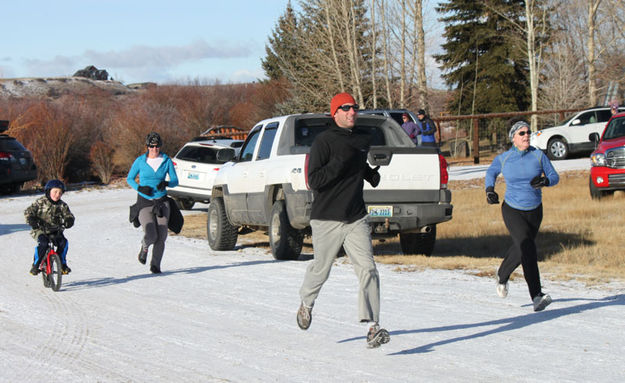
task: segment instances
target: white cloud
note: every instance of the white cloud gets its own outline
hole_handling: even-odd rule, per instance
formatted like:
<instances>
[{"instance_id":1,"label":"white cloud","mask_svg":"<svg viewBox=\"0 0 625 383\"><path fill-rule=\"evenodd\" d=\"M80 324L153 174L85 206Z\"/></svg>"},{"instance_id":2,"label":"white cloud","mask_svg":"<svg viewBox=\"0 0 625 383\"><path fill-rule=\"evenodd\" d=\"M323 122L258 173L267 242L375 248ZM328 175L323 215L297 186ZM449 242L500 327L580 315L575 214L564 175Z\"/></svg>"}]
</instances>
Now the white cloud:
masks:
<instances>
[{"instance_id":1,"label":"white cloud","mask_svg":"<svg viewBox=\"0 0 625 383\"><path fill-rule=\"evenodd\" d=\"M84 53L85 58L94 62L100 63L104 66L120 68L135 68L149 66L166 68L176 66L185 62L206 59L241 58L249 56L250 50L246 45L223 42L210 44L203 40L197 40L192 43L184 46L167 46L155 47L143 45L137 45L125 50L119 51L97 52L99 51L89 50Z\"/></svg>"},{"instance_id":2,"label":"white cloud","mask_svg":"<svg viewBox=\"0 0 625 383\"><path fill-rule=\"evenodd\" d=\"M197 40L189 44L180 46L158 46L136 45L124 50L101 51L89 50L77 56L56 56L50 60L32 59L27 59L23 62L30 77L63 76L72 74L88 65L93 65L100 69L106 69L112 77L126 78L131 81L152 81L159 82L171 80L170 72L179 66L203 60L215 60L250 57L252 50L247 43L215 42L210 43L203 40Z\"/></svg>"}]
</instances>

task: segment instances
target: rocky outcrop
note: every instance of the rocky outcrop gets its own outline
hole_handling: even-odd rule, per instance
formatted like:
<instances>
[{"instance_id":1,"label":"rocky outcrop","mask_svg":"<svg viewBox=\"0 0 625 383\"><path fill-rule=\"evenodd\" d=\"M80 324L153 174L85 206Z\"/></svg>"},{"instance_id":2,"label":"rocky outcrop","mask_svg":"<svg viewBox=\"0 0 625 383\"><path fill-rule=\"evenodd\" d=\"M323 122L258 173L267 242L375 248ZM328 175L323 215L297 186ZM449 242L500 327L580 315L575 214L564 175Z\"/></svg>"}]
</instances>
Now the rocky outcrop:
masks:
<instances>
[{"instance_id":1,"label":"rocky outcrop","mask_svg":"<svg viewBox=\"0 0 625 383\"><path fill-rule=\"evenodd\" d=\"M95 66L91 65L86 67L83 69L79 70L73 74L73 77L83 77L88 78L94 80L104 80L104 81L108 80L108 72L105 70L98 70Z\"/></svg>"}]
</instances>

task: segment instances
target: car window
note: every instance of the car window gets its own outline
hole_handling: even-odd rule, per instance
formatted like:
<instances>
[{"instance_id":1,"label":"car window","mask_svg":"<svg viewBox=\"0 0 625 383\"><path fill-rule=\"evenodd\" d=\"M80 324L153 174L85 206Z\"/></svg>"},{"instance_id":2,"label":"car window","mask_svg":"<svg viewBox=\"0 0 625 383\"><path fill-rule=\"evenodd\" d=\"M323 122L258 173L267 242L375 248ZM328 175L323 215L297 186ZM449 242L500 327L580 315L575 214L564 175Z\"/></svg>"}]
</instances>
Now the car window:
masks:
<instances>
[{"instance_id":1,"label":"car window","mask_svg":"<svg viewBox=\"0 0 625 383\"><path fill-rule=\"evenodd\" d=\"M594 111L590 112L586 112L579 115L578 118L580 121L580 123L576 125L584 125L592 122L596 122L596 117ZM590 120L592 119L593 121Z\"/></svg>"},{"instance_id":2,"label":"car window","mask_svg":"<svg viewBox=\"0 0 625 383\"><path fill-rule=\"evenodd\" d=\"M324 131L329 127L327 119L300 119L295 122L294 136L294 144L298 147L302 146L307 147L311 147L313 142L317 135Z\"/></svg>"},{"instance_id":3,"label":"car window","mask_svg":"<svg viewBox=\"0 0 625 383\"><path fill-rule=\"evenodd\" d=\"M390 115L400 126L404 123L402 118L403 112L391 112ZM409 117L411 121L413 119Z\"/></svg>"},{"instance_id":4,"label":"car window","mask_svg":"<svg viewBox=\"0 0 625 383\"><path fill-rule=\"evenodd\" d=\"M220 149L214 148L205 147L189 146L185 146L176 156L177 159L207 164L222 164L225 162L217 160L217 151Z\"/></svg>"},{"instance_id":5,"label":"car window","mask_svg":"<svg viewBox=\"0 0 625 383\"><path fill-rule=\"evenodd\" d=\"M259 149L256 160L263 160L269 158L271 150L276 134L278 124L277 122L269 125L265 128L261 141Z\"/></svg>"},{"instance_id":6,"label":"car window","mask_svg":"<svg viewBox=\"0 0 625 383\"><path fill-rule=\"evenodd\" d=\"M244 162L252 160L253 153L256 146L256 142L257 142L261 126L257 126L256 128L252 129L247 138L241 151L240 156L240 162Z\"/></svg>"},{"instance_id":7,"label":"car window","mask_svg":"<svg viewBox=\"0 0 625 383\"><path fill-rule=\"evenodd\" d=\"M607 122L610 118L612 115L611 111L609 110L599 110L597 111L596 112L597 118L597 122Z\"/></svg>"},{"instance_id":8,"label":"car window","mask_svg":"<svg viewBox=\"0 0 625 383\"><path fill-rule=\"evenodd\" d=\"M603 137L604 140L607 140L625 136L625 118L616 118L612 119L606 128L605 133Z\"/></svg>"},{"instance_id":9,"label":"car window","mask_svg":"<svg viewBox=\"0 0 625 383\"><path fill-rule=\"evenodd\" d=\"M25 151L26 149L25 147L21 145L21 143L15 139L11 138L7 139L0 139L0 150L11 151Z\"/></svg>"}]
</instances>

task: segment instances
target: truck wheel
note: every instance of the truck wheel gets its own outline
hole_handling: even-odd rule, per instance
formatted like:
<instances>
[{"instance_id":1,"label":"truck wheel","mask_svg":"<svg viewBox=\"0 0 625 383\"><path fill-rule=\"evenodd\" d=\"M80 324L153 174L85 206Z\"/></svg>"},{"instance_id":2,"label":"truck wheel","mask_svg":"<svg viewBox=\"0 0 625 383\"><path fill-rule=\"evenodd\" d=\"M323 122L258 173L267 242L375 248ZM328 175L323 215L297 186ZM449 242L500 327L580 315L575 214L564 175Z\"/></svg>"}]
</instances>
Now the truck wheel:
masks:
<instances>
[{"instance_id":1,"label":"truck wheel","mask_svg":"<svg viewBox=\"0 0 625 383\"><path fill-rule=\"evenodd\" d=\"M269 240L274 258L278 260L297 260L302 250L303 239L303 235L301 231L293 228L290 224L286 210L285 203L282 199L274 202L270 218L269 235Z\"/></svg>"},{"instance_id":2,"label":"truck wheel","mask_svg":"<svg viewBox=\"0 0 625 383\"><path fill-rule=\"evenodd\" d=\"M209 245L213 250L233 250L238 236L238 227L231 225L227 218L223 200L222 198L216 198L211 201L208 208L207 231L207 237Z\"/></svg>"},{"instance_id":3,"label":"truck wheel","mask_svg":"<svg viewBox=\"0 0 625 383\"><path fill-rule=\"evenodd\" d=\"M182 210L188 210L192 209L195 203L195 201L186 199L181 199L175 198L174 200L178 206L179 209Z\"/></svg>"},{"instance_id":4,"label":"truck wheel","mask_svg":"<svg viewBox=\"0 0 625 383\"><path fill-rule=\"evenodd\" d=\"M400 243L402 251L405 255L411 255L422 254L429 257L433 251L436 239L436 225L432 225L432 230L428 233L400 233Z\"/></svg>"},{"instance_id":5,"label":"truck wheel","mask_svg":"<svg viewBox=\"0 0 625 383\"><path fill-rule=\"evenodd\" d=\"M553 138L548 142L547 149L547 153L548 157L552 160L563 160L567 158L568 154L568 145L564 139L558 138Z\"/></svg>"}]
</instances>

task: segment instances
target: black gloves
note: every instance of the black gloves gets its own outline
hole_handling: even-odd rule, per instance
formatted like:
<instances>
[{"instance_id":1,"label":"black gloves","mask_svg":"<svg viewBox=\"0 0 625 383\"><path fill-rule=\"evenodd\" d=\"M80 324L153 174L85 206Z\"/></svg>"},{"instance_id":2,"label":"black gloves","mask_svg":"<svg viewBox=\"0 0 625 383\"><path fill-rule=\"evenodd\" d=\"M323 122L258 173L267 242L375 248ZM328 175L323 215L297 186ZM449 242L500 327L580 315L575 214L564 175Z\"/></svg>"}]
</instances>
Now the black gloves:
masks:
<instances>
[{"instance_id":1,"label":"black gloves","mask_svg":"<svg viewBox=\"0 0 625 383\"><path fill-rule=\"evenodd\" d=\"M530 185L535 189L537 189L549 185L549 181L548 178L539 175L535 177L530 181Z\"/></svg>"},{"instance_id":2,"label":"black gloves","mask_svg":"<svg viewBox=\"0 0 625 383\"><path fill-rule=\"evenodd\" d=\"M499 198L498 194L494 191L494 187L490 186L486 188L486 199L488 204L499 204Z\"/></svg>"},{"instance_id":3,"label":"black gloves","mask_svg":"<svg viewBox=\"0 0 625 383\"><path fill-rule=\"evenodd\" d=\"M41 228L41 223L38 219L33 217L29 217L27 220L28 225L31 226L32 229L36 230L40 228Z\"/></svg>"},{"instance_id":4,"label":"black gloves","mask_svg":"<svg viewBox=\"0 0 625 383\"><path fill-rule=\"evenodd\" d=\"M165 187L169 185L169 182L164 180L157 185L157 189L160 191L166 190L165 189Z\"/></svg>"},{"instance_id":5,"label":"black gloves","mask_svg":"<svg viewBox=\"0 0 625 383\"><path fill-rule=\"evenodd\" d=\"M370 183L372 187L377 187L380 181L380 175L378 171L380 167L379 165L372 170L372 174Z\"/></svg>"},{"instance_id":6,"label":"black gloves","mask_svg":"<svg viewBox=\"0 0 625 383\"><path fill-rule=\"evenodd\" d=\"M74 224L74 218L72 217L68 217L64 222L64 227L67 228L71 228Z\"/></svg>"},{"instance_id":7,"label":"black gloves","mask_svg":"<svg viewBox=\"0 0 625 383\"><path fill-rule=\"evenodd\" d=\"M148 196L154 195L153 194L153 189L149 186L139 186L138 189L138 191Z\"/></svg>"}]
</instances>

